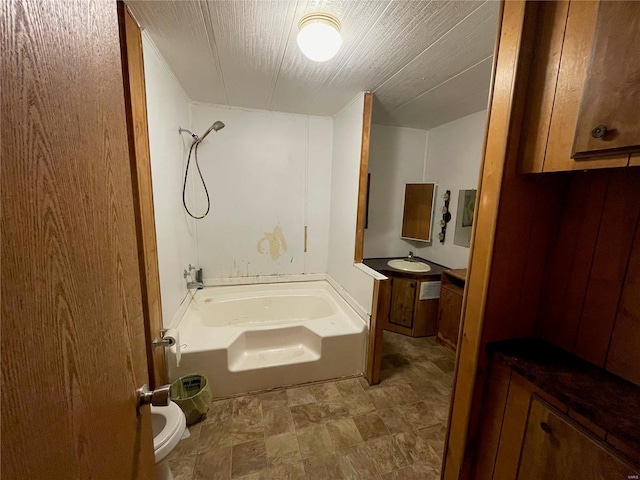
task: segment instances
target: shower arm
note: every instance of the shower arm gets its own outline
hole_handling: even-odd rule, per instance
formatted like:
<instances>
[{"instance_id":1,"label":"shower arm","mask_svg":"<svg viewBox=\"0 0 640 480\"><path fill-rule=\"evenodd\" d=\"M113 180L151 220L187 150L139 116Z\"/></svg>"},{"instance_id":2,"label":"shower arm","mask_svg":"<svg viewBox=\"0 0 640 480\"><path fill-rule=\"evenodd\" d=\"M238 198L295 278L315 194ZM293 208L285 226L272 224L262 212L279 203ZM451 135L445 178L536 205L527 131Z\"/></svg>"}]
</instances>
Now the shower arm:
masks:
<instances>
[{"instance_id":1,"label":"shower arm","mask_svg":"<svg viewBox=\"0 0 640 480\"><path fill-rule=\"evenodd\" d=\"M199 137L195 134L189 130L181 127L179 127L179 134L186 133L190 134L193 139L197 141L199 140Z\"/></svg>"}]
</instances>

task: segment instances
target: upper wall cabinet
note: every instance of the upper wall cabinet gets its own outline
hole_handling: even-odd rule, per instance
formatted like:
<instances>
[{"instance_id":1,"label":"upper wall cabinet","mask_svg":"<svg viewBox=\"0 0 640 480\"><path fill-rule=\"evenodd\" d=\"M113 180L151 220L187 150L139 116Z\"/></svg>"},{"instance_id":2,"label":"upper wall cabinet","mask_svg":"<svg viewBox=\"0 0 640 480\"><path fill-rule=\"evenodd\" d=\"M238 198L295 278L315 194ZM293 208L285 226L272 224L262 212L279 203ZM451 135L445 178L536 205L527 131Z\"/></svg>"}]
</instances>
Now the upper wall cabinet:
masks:
<instances>
[{"instance_id":1,"label":"upper wall cabinet","mask_svg":"<svg viewBox=\"0 0 640 480\"><path fill-rule=\"evenodd\" d=\"M609 2L571 0L563 1L537 2L537 8L531 10L536 17L536 30L531 51L521 137L521 170L526 173L577 170L626 166L640 164L640 123L638 119L640 106L640 2L631 1Z\"/></svg>"},{"instance_id":2,"label":"upper wall cabinet","mask_svg":"<svg viewBox=\"0 0 640 480\"><path fill-rule=\"evenodd\" d=\"M435 189L435 184L431 183L422 183L420 184L406 184L405 189L404 211L401 237L405 239L423 241L427 242L431 240L431 228Z\"/></svg>"}]
</instances>

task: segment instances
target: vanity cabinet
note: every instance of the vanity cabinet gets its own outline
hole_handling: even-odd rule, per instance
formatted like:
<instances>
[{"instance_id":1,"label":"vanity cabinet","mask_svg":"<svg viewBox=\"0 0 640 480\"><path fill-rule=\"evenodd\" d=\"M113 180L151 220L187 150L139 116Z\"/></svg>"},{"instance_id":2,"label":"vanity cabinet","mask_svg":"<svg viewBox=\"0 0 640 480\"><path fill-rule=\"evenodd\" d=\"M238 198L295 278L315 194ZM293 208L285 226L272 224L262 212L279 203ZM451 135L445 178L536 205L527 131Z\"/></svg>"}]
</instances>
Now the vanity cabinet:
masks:
<instances>
[{"instance_id":1,"label":"vanity cabinet","mask_svg":"<svg viewBox=\"0 0 640 480\"><path fill-rule=\"evenodd\" d=\"M526 80L520 150L521 171L525 173L549 172L626 166L639 164L637 154L640 150L640 124L637 120L640 109L640 38L640 2L629 1L607 2L572 0L568 1L537 2L529 7L528 16L535 28L535 34L531 36L529 70Z\"/></svg>"},{"instance_id":2,"label":"vanity cabinet","mask_svg":"<svg viewBox=\"0 0 640 480\"><path fill-rule=\"evenodd\" d=\"M393 273L385 272L391 282L391 301L389 317L383 329L414 337L432 336L436 334L438 299L428 299L420 300L420 286L423 281L434 281L433 275L427 278L405 278L393 276Z\"/></svg>"},{"instance_id":3,"label":"vanity cabinet","mask_svg":"<svg viewBox=\"0 0 640 480\"><path fill-rule=\"evenodd\" d=\"M435 336L437 331L438 313L438 294L442 273L445 267L418 257L415 259L428 264L431 269L427 272L407 272L389 266L388 262L398 258L376 258L364 259L364 264L388 277L390 285L389 308L389 313L382 318L383 330L389 331L415 337ZM420 291L422 287L428 287L424 293L423 299L420 299Z\"/></svg>"},{"instance_id":4,"label":"vanity cabinet","mask_svg":"<svg viewBox=\"0 0 640 480\"><path fill-rule=\"evenodd\" d=\"M455 270L445 270L442 274L442 279L439 308L437 338L437 342L446 347L455 351L457 347L460 326L463 296L466 277L466 269L459 269Z\"/></svg>"}]
</instances>

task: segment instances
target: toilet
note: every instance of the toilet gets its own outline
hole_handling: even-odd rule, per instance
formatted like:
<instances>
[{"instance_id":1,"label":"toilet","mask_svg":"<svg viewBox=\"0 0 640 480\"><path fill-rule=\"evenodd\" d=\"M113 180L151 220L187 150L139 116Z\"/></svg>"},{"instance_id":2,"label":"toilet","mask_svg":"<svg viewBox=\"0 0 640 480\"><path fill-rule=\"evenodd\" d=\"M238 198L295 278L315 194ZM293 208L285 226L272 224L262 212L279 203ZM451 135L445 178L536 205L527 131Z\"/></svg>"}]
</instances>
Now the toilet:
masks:
<instances>
[{"instance_id":1,"label":"toilet","mask_svg":"<svg viewBox=\"0 0 640 480\"><path fill-rule=\"evenodd\" d=\"M157 477L158 480L173 480L174 478L165 459L176 446L185 434L186 424L184 413L176 403L171 402L167 407L157 407L151 406L151 413L152 429L154 437L153 440Z\"/></svg>"}]
</instances>

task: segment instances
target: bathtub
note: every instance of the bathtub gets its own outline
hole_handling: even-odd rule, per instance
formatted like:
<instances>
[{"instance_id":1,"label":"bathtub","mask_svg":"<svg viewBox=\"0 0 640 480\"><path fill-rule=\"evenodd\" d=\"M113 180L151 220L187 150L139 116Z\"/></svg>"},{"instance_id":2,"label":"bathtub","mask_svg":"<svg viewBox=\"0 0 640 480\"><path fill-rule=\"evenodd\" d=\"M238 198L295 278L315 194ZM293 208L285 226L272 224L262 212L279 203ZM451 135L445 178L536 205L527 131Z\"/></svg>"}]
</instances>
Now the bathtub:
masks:
<instances>
[{"instance_id":1,"label":"bathtub","mask_svg":"<svg viewBox=\"0 0 640 480\"><path fill-rule=\"evenodd\" d=\"M175 346L166 350L170 380L192 373L204 374L210 381L214 398L363 373L368 329L365 322L325 280L292 283L207 287L197 292L177 327L180 336L181 358L178 366Z\"/></svg>"}]
</instances>

